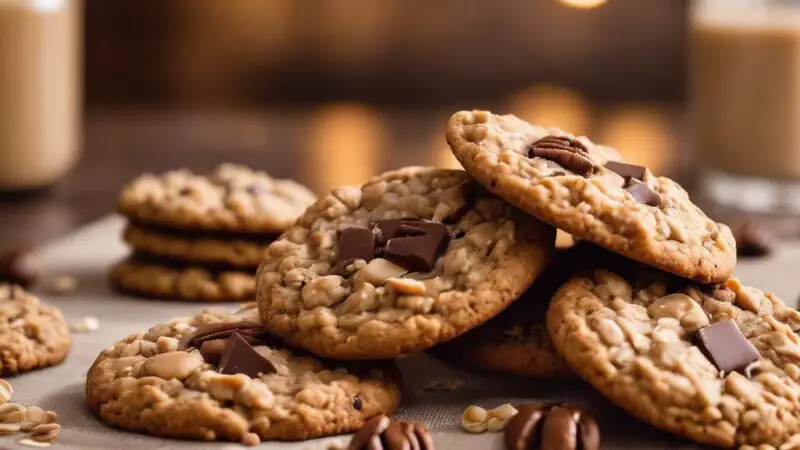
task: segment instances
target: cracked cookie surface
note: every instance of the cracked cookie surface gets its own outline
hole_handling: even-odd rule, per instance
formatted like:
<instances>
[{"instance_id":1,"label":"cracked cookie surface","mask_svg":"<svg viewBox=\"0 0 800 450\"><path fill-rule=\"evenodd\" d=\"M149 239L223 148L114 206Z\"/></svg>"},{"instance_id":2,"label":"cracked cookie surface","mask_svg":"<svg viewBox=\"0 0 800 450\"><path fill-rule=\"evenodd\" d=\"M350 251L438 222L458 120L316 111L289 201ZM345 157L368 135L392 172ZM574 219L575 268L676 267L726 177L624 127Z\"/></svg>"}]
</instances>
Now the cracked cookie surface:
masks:
<instances>
[{"instance_id":1,"label":"cracked cookie surface","mask_svg":"<svg viewBox=\"0 0 800 450\"><path fill-rule=\"evenodd\" d=\"M0 284L0 376L11 375L61 363L67 357L71 344L69 330L60 310L54 307L41 304L38 298L26 292L21 287Z\"/></svg>"},{"instance_id":2,"label":"cracked cookie surface","mask_svg":"<svg viewBox=\"0 0 800 450\"><path fill-rule=\"evenodd\" d=\"M262 321L275 334L296 345L323 356L348 359L387 358L426 348L461 334L493 317L524 292L547 262L553 250L555 230L483 190L464 171L414 167L402 169L377 176L363 186L337 189L311 206L295 225L269 247L269 256L257 274L257 297ZM368 262L360 258L347 265L345 272L337 270L341 231L355 227L367 228L380 220L411 218L446 224L452 238L435 259L432 271L422 273L396 266L381 256Z\"/></svg>"},{"instance_id":3,"label":"cracked cookie surface","mask_svg":"<svg viewBox=\"0 0 800 450\"><path fill-rule=\"evenodd\" d=\"M205 302L239 302L253 300L255 295L255 282L252 271L246 271L227 268L216 269L198 265L181 264L141 255L132 255L113 265L109 275L112 286L119 291L130 294L150 298Z\"/></svg>"},{"instance_id":4,"label":"cracked cookie surface","mask_svg":"<svg viewBox=\"0 0 800 450\"><path fill-rule=\"evenodd\" d=\"M453 115L448 122L446 132L447 140L454 154L468 172L491 191L523 210L575 236L663 270L704 283L724 282L732 273L736 262L736 247L731 231L727 226L712 221L693 203L684 189L669 178L653 176L648 170L626 177L610 169L609 161L621 161L618 153L611 148L595 144L584 137L576 137L558 129L535 126L512 115L497 115L487 111L461 111Z\"/></svg>"},{"instance_id":5,"label":"cracked cookie surface","mask_svg":"<svg viewBox=\"0 0 800 450\"><path fill-rule=\"evenodd\" d=\"M250 377L243 373L228 374L219 372L192 343L191 338L202 327L217 326L221 323L242 321L242 317L218 311L205 311L195 316L157 325L145 332L132 334L102 352L89 370L86 382L86 397L90 409L109 425L132 431L167 437L229 441L258 440L301 440L356 431L370 417L392 413L399 404L400 396L391 365L363 365L355 369L336 363L323 361L276 345L271 341L254 344L254 349L270 361L275 371Z\"/></svg>"},{"instance_id":6,"label":"cracked cookie surface","mask_svg":"<svg viewBox=\"0 0 800 450\"><path fill-rule=\"evenodd\" d=\"M554 296L547 314L547 326L556 347L575 372L615 403L647 422L701 443L728 447L738 445L743 448L784 449L783 444L799 438L800 426L800 342L796 332L800 327L800 314L773 295L741 284L736 278L716 286L698 285L637 264L633 268L597 269L571 279ZM724 371L714 362L719 355L707 356L695 337L699 329L706 331L713 325L726 324L739 334L743 345L757 349L756 358L744 368ZM724 351L738 345L734 338L718 342Z\"/></svg>"},{"instance_id":7,"label":"cracked cookie surface","mask_svg":"<svg viewBox=\"0 0 800 450\"><path fill-rule=\"evenodd\" d=\"M135 223L156 225L181 230L199 230L238 233L251 233L257 236L266 233L281 232L293 224L296 219L317 197L307 188L292 180L274 179L264 172L256 171L240 165L222 164L207 176L195 174L186 170L178 170L159 175L147 174L138 177L123 188L117 203L118 211Z\"/></svg>"}]
</instances>

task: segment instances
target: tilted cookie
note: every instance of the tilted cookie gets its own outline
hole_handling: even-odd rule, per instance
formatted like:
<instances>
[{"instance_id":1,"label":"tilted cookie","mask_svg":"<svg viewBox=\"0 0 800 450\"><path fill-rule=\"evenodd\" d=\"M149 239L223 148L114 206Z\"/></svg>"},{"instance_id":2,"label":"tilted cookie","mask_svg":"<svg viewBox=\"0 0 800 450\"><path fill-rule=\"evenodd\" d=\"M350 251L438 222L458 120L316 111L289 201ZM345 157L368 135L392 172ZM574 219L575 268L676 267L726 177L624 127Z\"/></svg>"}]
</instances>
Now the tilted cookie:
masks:
<instances>
[{"instance_id":1,"label":"tilted cookie","mask_svg":"<svg viewBox=\"0 0 800 450\"><path fill-rule=\"evenodd\" d=\"M800 340L796 333L800 328L800 314L773 295L742 284L734 278L719 286L698 285L637 264L634 268L597 269L584 276L576 276L560 288L553 298L547 314L547 326L556 347L574 371L612 401L645 421L701 443L721 446L750 445L764 450L778 448L800 431Z\"/></svg>"},{"instance_id":2,"label":"tilted cookie","mask_svg":"<svg viewBox=\"0 0 800 450\"><path fill-rule=\"evenodd\" d=\"M50 306L42 305L36 297L26 292L22 288L0 283L0 376L11 375L61 363L67 357L71 344L69 330L60 310Z\"/></svg>"},{"instance_id":3,"label":"tilted cookie","mask_svg":"<svg viewBox=\"0 0 800 450\"><path fill-rule=\"evenodd\" d=\"M421 350L461 334L499 313L528 287L549 259L554 243L554 230L484 191L463 171L416 167L384 173L361 187L339 188L317 202L281 238L270 245L268 258L257 273L257 297L262 320L274 334L322 356L346 359L389 358L411 351Z\"/></svg>"},{"instance_id":4,"label":"tilted cookie","mask_svg":"<svg viewBox=\"0 0 800 450\"><path fill-rule=\"evenodd\" d=\"M231 440L251 444L264 440L302 440L354 431L372 417L392 413L399 404L400 392L395 382L396 370L391 364L350 366L322 361L287 348L268 335L261 324L243 321L241 317L222 312L206 311L193 317L155 326L147 331L131 335L102 352L89 370L86 382L86 395L89 406L102 420L115 427L160 436L206 440Z\"/></svg>"},{"instance_id":5,"label":"tilted cookie","mask_svg":"<svg viewBox=\"0 0 800 450\"><path fill-rule=\"evenodd\" d=\"M265 173L237 165L223 164L208 176L194 174L186 170L171 171L158 176L150 174L142 175L128 184L121 193L117 205L118 211L135 223L159 226L175 230L196 230L239 233L251 233L257 236L266 233L281 232L290 226L309 204L314 202L315 196L305 187L291 180L274 179Z\"/></svg>"},{"instance_id":6,"label":"tilted cookie","mask_svg":"<svg viewBox=\"0 0 800 450\"><path fill-rule=\"evenodd\" d=\"M484 324L446 343L433 347L430 352L438 358L478 370L534 377L574 377L573 373L555 349L545 327L545 315L550 299L555 292L576 271L576 262L580 261L587 252L585 243L565 250L557 250L552 260L529 289L516 301L504 311Z\"/></svg>"},{"instance_id":7,"label":"tilted cookie","mask_svg":"<svg viewBox=\"0 0 800 450\"><path fill-rule=\"evenodd\" d=\"M548 129L530 124L512 115L498 115L485 111L462 111L453 115L447 124L446 137L454 154L468 172L491 191L525 211L573 235L642 262L672 273L704 283L723 282L732 274L736 261L736 248L730 228L709 219L690 199L687 193L675 182L667 178L653 176L647 168L621 162L616 151L554 128Z\"/></svg>"},{"instance_id":8,"label":"tilted cookie","mask_svg":"<svg viewBox=\"0 0 800 450\"><path fill-rule=\"evenodd\" d=\"M180 264L143 255L133 255L113 265L110 274L110 282L115 289L124 293L151 298L187 301L220 302L241 302L255 299L255 281L252 273L234 269Z\"/></svg>"}]
</instances>

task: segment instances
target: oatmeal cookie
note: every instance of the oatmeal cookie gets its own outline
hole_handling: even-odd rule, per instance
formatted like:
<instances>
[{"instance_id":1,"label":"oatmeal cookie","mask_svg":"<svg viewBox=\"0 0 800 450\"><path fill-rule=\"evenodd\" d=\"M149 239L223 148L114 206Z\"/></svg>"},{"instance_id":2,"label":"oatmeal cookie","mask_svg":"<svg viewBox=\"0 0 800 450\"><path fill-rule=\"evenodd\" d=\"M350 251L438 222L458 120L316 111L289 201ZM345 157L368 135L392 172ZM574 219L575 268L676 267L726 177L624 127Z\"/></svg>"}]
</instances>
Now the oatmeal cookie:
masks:
<instances>
[{"instance_id":1,"label":"oatmeal cookie","mask_svg":"<svg viewBox=\"0 0 800 450\"><path fill-rule=\"evenodd\" d=\"M800 432L800 340L796 333L800 328L800 314L773 295L741 284L736 278L715 286L699 285L636 263L632 268L596 269L571 279L554 294L547 316L547 327L555 346L574 371L612 401L647 422L704 444L764 449L789 448L781 446Z\"/></svg>"},{"instance_id":2,"label":"oatmeal cookie","mask_svg":"<svg viewBox=\"0 0 800 450\"><path fill-rule=\"evenodd\" d=\"M736 246L730 229L725 225L712 221L693 203L681 186L667 178L654 176L647 168L622 162L617 151L555 128L548 129L530 124L512 115L496 115L486 111L461 111L452 116L447 125L446 136L452 151L467 171L491 191L530 214L567 232L579 239L586 240L639 261L702 283L724 282L732 273L736 262Z\"/></svg>"},{"instance_id":3,"label":"oatmeal cookie","mask_svg":"<svg viewBox=\"0 0 800 450\"><path fill-rule=\"evenodd\" d=\"M71 343L68 327L59 309L50 306L42 305L37 298L18 287L0 283L0 376L11 375L61 363L67 356Z\"/></svg>"},{"instance_id":4,"label":"oatmeal cookie","mask_svg":"<svg viewBox=\"0 0 800 450\"><path fill-rule=\"evenodd\" d=\"M117 211L139 225L147 224L179 230L196 230L253 234L257 237L266 233L280 233L293 224L296 219L315 199L314 194L305 187L291 180L274 179L265 173L239 165L223 164L208 176L194 174L185 170L172 171L161 175L144 174L131 182L121 192L117 205Z\"/></svg>"},{"instance_id":5,"label":"oatmeal cookie","mask_svg":"<svg viewBox=\"0 0 800 450\"><path fill-rule=\"evenodd\" d=\"M118 428L160 436L211 441L239 441L251 445L263 440L302 440L354 431L372 417L392 413L399 405L400 393L395 380L396 370L390 363L348 366L338 363L326 362L285 347L268 335L261 324L243 321L241 317L218 311L206 311L190 318L178 319L129 336L103 351L89 370L86 382L86 396L89 408L105 422Z\"/></svg>"},{"instance_id":6,"label":"oatmeal cookie","mask_svg":"<svg viewBox=\"0 0 800 450\"><path fill-rule=\"evenodd\" d=\"M214 264L225 265L249 271L256 268L264 260L268 246L279 234L266 235L258 241L253 236L234 238L227 236L219 236L199 234L188 235L171 231L129 224L124 231L123 239L135 252L152 255L195 264Z\"/></svg>"},{"instance_id":7,"label":"oatmeal cookie","mask_svg":"<svg viewBox=\"0 0 800 450\"><path fill-rule=\"evenodd\" d=\"M129 294L151 298L158 298L187 301L210 302L240 302L254 299L255 285L253 273L224 267L214 267L184 264L139 254L135 254L115 264L110 271L110 282L116 290Z\"/></svg>"},{"instance_id":8,"label":"oatmeal cookie","mask_svg":"<svg viewBox=\"0 0 800 450\"><path fill-rule=\"evenodd\" d=\"M425 349L463 333L496 315L526 290L549 259L554 247L554 230L485 191L463 171L413 167L381 174L362 186L340 188L315 203L281 238L269 246L269 256L257 274L257 298L262 320L272 332L290 342L322 356L345 359L390 358L409 352Z\"/></svg>"}]
</instances>

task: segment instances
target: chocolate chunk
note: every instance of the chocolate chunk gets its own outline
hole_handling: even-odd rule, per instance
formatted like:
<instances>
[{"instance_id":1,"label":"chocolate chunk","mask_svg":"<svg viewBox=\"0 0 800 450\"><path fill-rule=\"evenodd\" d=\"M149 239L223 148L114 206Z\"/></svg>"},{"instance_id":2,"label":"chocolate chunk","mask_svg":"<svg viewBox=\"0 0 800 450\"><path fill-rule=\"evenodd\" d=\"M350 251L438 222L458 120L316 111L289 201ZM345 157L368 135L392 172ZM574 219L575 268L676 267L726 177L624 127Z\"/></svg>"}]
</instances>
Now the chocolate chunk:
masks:
<instances>
[{"instance_id":1,"label":"chocolate chunk","mask_svg":"<svg viewBox=\"0 0 800 450\"><path fill-rule=\"evenodd\" d=\"M200 351L201 355L206 362L210 364L217 365L219 362L220 358L226 347L228 339L215 339L203 342L200 346Z\"/></svg>"},{"instance_id":2,"label":"chocolate chunk","mask_svg":"<svg viewBox=\"0 0 800 450\"><path fill-rule=\"evenodd\" d=\"M233 334L229 337L217 367L217 371L222 374L244 374L250 377L256 377L262 374L276 373L277 369L272 361L266 358L257 351L237 332L233 332Z\"/></svg>"},{"instance_id":3,"label":"chocolate chunk","mask_svg":"<svg viewBox=\"0 0 800 450\"><path fill-rule=\"evenodd\" d=\"M746 221L735 231L735 238L737 250L737 255L741 257L761 257L769 255L773 252L777 242L777 238L773 231L765 224L758 222L750 221Z\"/></svg>"},{"instance_id":4,"label":"chocolate chunk","mask_svg":"<svg viewBox=\"0 0 800 450\"><path fill-rule=\"evenodd\" d=\"M423 425L418 423L393 421L385 416L379 416L367 421L355 434L348 445L347 450L431 450L435 449L429 430Z\"/></svg>"},{"instance_id":5,"label":"chocolate chunk","mask_svg":"<svg viewBox=\"0 0 800 450\"><path fill-rule=\"evenodd\" d=\"M530 147L527 155L532 158L535 157L546 159L557 163L566 169L584 177L588 177L598 171L598 167L589 156L588 149L578 140L565 137L551 136L546 136L533 143Z\"/></svg>"},{"instance_id":6,"label":"chocolate chunk","mask_svg":"<svg viewBox=\"0 0 800 450\"><path fill-rule=\"evenodd\" d=\"M660 195L651 189L645 184L634 178L626 178L625 190L630 193L637 202L650 206L654 206L655 207L660 206L662 200Z\"/></svg>"},{"instance_id":7,"label":"chocolate chunk","mask_svg":"<svg viewBox=\"0 0 800 450\"><path fill-rule=\"evenodd\" d=\"M758 351L741 332L733 320L725 319L698 330L692 337L693 344L699 347L703 353L720 371L725 372L737 371L741 372L750 364L759 360L761 356Z\"/></svg>"},{"instance_id":8,"label":"chocolate chunk","mask_svg":"<svg viewBox=\"0 0 800 450\"><path fill-rule=\"evenodd\" d=\"M646 173L646 167L614 161L608 161L605 166L608 169L616 173L624 178L628 178L628 177L643 181Z\"/></svg>"},{"instance_id":9,"label":"chocolate chunk","mask_svg":"<svg viewBox=\"0 0 800 450\"><path fill-rule=\"evenodd\" d=\"M354 408L355 409L359 411L363 411L363 403L362 399L358 396L355 396L352 403Z\"/></svg>"},{"instance_id":10,"label":"chocolate chunk","mask_svg":"<svg viewBox=\"0 0 800 450\"><path fill-rule=\"evenodd\" d=\"M182 350L192 347L200 349L204 342L212 340L226 339L231 336L234 332L238 332L249 344L269 344L273 345L278 343L276 339L269 334L265 326L259 322L231 322L213 323L200 326L194 332L183 337L179 345L179 349Z\"/></svg>"},{"instance_id":11,"label":"chocolate chunk","mask_svg":"<svg viewBox=\"0 0 800 450\"><path fill-rule=\"evenodd\" d=\"M449 231L444 225L434 222L413 222L409 224L404 223L400 226L398 233L401 237L390 238L386 245L384 255L387 259L402 267L411 271L426 272L432 270L437 258L445 249L450 241Z\"/></svg>"},{"instance_id":12,"label":"chocolate chunk","mask_svg":"<svg viewBox=\"0 0 800 450\"><path fill-rule=\"evenodd\" d=\"M31 252L26 249L18 248L7 252L0 257L0 282L4 282L19 285L26 288L31 286L38 280L41 275L42 267L41 261Z\"/></svg>"},{"instance_id":13,"label":"chocolate chunk","mask_svg":"<svg viewBox=\"0 0 800 450\"><path fill-rule=\"evenodd\" d=\"M342 269L356 260L361 259L369 262L374 258L375 252L375 238L371 230L361 227L352 227L341 231L339 238L339 250L337 258L337 267Z\"/></svg>"},{"instance_id":14,"label":"chocolate chunk","mask_svg":"<svg viewBox=\"0 0 800 450\"><path fill-rule=\"evenodd\" d=\"M600 446L600 438L599 429L593 417L580 409L563 405L549 405L538 403L533 403L520 406L517 414L508 422L504 432L505 442L507 450L556 449L569 449L598 450Z\"/></svg>"},{"instance_id":15,"label":"chocolate chunk","mask_svg":"<svg viewBox=\"0 0 800 450\"><path fill-rule=\"evenodd\" d=\"M421 219L413 218L403 218L399 219L387 219L376 222L374 226L377 231L377 244L381 247L385 246L388 240L397 237L401 226L405 223L416 222L421 222Z\"/></svg>"}]
</instances>

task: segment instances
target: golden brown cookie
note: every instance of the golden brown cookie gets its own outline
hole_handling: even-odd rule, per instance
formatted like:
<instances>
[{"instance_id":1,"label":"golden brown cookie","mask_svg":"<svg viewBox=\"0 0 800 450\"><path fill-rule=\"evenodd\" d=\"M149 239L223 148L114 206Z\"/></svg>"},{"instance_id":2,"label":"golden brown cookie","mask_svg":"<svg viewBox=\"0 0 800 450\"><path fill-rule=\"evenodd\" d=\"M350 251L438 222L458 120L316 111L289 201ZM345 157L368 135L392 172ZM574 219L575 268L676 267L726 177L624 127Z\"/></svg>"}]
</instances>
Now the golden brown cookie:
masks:
<instances>
[{"instance_id":1,"label":"golden brown cookie","mask_svg":"<svg viewBox=\"0 0 800 450\"><path fill-rule=\"evenodd\" d=\"M323 356L342 359L387 358L426 348L461 334L495 316L526 290L549 260L554 244L554 230L483 190L463 171L413 167L385 173L358 187L339 188L317 202L281 238L269 246L269 256L257 274L257 297L262 320L273 333L296 345Z\"/></svg>"},{"instance_id":2,"label":"golden brown cookie","mask_svg":"<svg viewBox=\"0 0 800 450\"><path fill-rule=\"evenodd\" d=\"M446 135L452 151L467 171L491 191L530 214L582 240L586 240L634 259L672 273L704 283L724 282L732 273L736 262L736 246L729 228L708 218L690 199L687 193L675 182L667 178L654 176L647 168L623 163L615 150L554 128L548 129L530 124L512 115L497 115L487 111L461 111L453 115L447 124Z\"/></svg>"},{"instance_id":3,"label":"golden brown cookie","mask_svg":"<svg viewBox=\"0 0 800 450\"><path fill-rule=\"evenodd\" d=\"M395 382L396 370L391 363L348 365L326 362L285 347L267 334L263 326L223 312L206 311L190 318L178 319L129 336L102 352L89 370L86 382L86 397L90 409L109 425L127 430L161 436L213 441L240 441L252 445L262 440L302 440L355 431L371 417L393 413L399 404L400 392Z\"/></svg>"}]
</instances>

